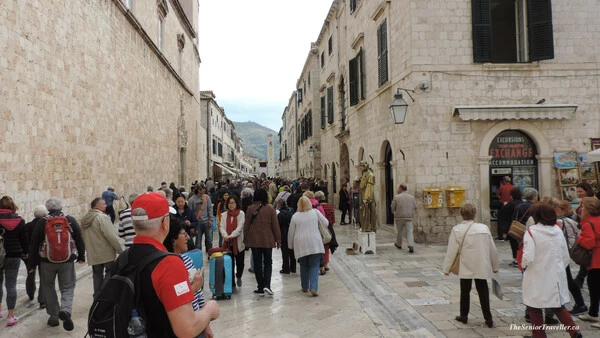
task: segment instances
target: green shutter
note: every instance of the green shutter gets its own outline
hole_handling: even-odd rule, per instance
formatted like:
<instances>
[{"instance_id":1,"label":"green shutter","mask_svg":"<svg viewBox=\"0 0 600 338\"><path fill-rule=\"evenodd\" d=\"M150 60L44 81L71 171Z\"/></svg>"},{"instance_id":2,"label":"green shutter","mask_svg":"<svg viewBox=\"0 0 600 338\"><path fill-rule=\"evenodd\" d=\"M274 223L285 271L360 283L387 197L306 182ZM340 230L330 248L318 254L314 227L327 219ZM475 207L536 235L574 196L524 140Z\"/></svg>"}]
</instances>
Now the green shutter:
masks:
<instances>
[{"instance_id":1,"label":"green shutter","mask_svg":"<svg viewBox=\"0 0 600 338\"><path fill-rule=\"evenodd\" d=\"M334 108L333 101L334 103L333 96L333 86L331 86L327 88L327 119L329 124L333 123L334 121L334 111L333 106Z\"/></svg>"},{"instance_id":2,"label":"green shutter","mask_svg":"<svg viewBox=\"0 0 600 338\"><path fill-rule=\"evenodd\" d=\"M491 62L491 11L490 0L472 0L472 19L473 41L473 57L475 63Z\"/></svg>"},{"instance_id":3,"label":"green shutter","mask_svg":"<svg viewBox=\"0 0 600 338\"><path fill-rule=\"evenodd\" d=\"M349 61L349 96L350 106L353 106L359 103L359 99L358 69L359 65L357 56Z\"/></svg>"},{"instance_id":4,"label":"green shutter","mask_svg":"<svg viewBox=\"0 0 600 338\"><path fill-rule=\"evenodd\" d=\"M388 52L387 45L387 20L384 20L378 28L377 32L378 42L378 83L380 87L388 81L388 69L387 56Z\"/></svg>"},{"instance_id":5,"label":"green shutter","mask_svg":"<svg viewBox=\"0 0 600 338\"><path fill-rule=\"evenodd\" d=\"M322 96L321 99L321 129L325 129L326 125L326 101L324 96Z\"/></svg>"},{"instance_id":6,"label":"green shutter","mask_svg":"<svg viewBox=\"0 0 600 338\"><path fill-rule=\"evenodd\" d=\"M553 34L552 17L551 0L530 0L528 3L528 27L529 49L529 57L530 61L534 61L545 60L554 58Z\"/></svg>"}]
</instances>

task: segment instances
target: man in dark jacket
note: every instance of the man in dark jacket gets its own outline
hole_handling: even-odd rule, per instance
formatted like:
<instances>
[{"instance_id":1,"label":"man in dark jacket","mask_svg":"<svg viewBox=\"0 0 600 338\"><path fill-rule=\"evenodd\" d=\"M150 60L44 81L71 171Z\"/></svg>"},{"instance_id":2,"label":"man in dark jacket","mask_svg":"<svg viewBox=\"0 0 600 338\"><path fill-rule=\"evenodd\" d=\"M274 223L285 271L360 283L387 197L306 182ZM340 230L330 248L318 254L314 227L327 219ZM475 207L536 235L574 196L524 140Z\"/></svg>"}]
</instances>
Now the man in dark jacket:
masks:
<instances>
[{"instance_id":1,"label":"man in dark jacket","mask_svg":"<svg viewBox=\"0 0 600 338\"><path fill-rule=\"evenodd\" d=\"M282 256L282 270L280 270L280 274L285 274L296 273L296 261L293 250L289 249L288 242L288 236L289 228L292 217L294 213L294 210L288 207L284 199L277 199L275 203L278 212L277 217L280 228L281 234L282 246L281 244Z\"/></svg>"},{"instance_id":2,"label":"man in dark jacket","mask_svg":"<svg viewBox=\"0 0 600 338\"><path fill-rule=\"evenodd\" d=\"M25 229L27 234L28 242L30 244L32 236L34 230L38 223L42 222L45 216L49 213L44 205L37 205L34 210L34 219L25 225ZM34 298L36 290L35 274L36 276L35 269L32 273L28 271L26 281L26 291L31 302ZM40 309L44 309L46 307L43 292L40 284L37 300L39 304ZM40 282L41 284L41 276L39 266L38 269L38 274L40 277ZM28 258L24 260L27 270Z\"/></svg>"},{"instance_id":3,"label":"man in dark jacket","mask_svg":"<svg viewBox=\"0 0 600 338\"><path fill-rule=\"evenodd\" d=\"M85 263L85 246L81 234L80 226L72 216L64 215L62 211L63 205L63 201L55 196L47 200L45 205L49 213L49 217L65 216L68 221L72 232L72 237L75 242L76 250L66 262L60 263L52 263L46 258L40 256L39 248L45 239L45 228L48 217L38 223L33 231L30 245L29 254L28 271L32 273L39 264L41 275L41 286L43 290L46 302L46 311L50 317L47 322L49 326L59 326L59 317L63 322L63 328L68 331L72 331L75 327L71 318L74 291L76 283L75 261L81 263ZM59 302L55 286L57 276L61 298Z\"/></svg>"}]
</instances>

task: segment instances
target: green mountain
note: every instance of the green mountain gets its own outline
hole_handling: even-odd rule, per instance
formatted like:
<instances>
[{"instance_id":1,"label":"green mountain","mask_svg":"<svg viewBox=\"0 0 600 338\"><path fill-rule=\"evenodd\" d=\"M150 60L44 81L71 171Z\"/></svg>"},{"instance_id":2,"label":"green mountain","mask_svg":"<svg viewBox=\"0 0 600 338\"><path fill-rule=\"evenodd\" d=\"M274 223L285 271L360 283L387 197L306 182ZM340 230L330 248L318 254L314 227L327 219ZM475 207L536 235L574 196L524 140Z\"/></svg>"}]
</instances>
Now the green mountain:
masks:
<instances>
[{"instance_id":1,"label":"green mountain","mask_svg":"<svg viewBox=\"0 0 600 338\"><path fill-rule=\"evenodd\" d=\"M235 127L235 131L238 137L240 137L244 143L244 153L250 156L260 159L267 159L267 134L273 134L274 150L274 154L275 158L278 158L278 132L254 122L250 121L246 122L234 122L232 121Z\"/></svg>"}]
</instances>

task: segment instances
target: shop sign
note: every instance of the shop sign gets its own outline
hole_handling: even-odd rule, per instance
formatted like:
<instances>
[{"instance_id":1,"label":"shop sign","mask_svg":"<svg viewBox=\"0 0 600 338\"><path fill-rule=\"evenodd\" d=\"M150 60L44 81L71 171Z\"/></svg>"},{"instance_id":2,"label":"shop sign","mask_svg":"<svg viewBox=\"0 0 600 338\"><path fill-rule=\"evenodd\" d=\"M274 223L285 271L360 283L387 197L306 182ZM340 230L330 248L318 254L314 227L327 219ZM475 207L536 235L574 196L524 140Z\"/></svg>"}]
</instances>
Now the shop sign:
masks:
<instances>
[{"instance_id":1,"label":"shop sign","mask_svg":"<svg viewBox=\"0 0 600 338\"><path fill-rule=\"evenodd\" d=\"M508 130L497 135L490 146L489 153L492 158L490 161L490 166L530 166L535 165L535 158L536 152L535 147L531 139L521 132L512 130Z\"/></svg>"}]
</instances>

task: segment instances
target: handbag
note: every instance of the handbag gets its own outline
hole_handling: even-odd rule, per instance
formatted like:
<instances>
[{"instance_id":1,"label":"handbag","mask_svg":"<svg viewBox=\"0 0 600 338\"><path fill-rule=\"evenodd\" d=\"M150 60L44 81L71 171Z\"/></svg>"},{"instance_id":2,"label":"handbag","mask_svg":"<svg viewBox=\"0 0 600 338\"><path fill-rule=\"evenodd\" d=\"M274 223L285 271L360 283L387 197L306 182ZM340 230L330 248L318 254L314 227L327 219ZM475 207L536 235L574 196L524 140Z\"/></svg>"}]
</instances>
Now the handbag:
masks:
<instances>
[{"instance_id":1,"label":"handbag","mask_svg":"<svg viewBox=\"0 0 600 338\"><path fill-rule=\"evenodd\" d=\"M467 229L463 238L461 241L457 254L451 267L449 271L456 275L458 275L459 274L460 258L463 244L467 234L474 222L472 222Z\"/></svg>"},{"instance_id":2,"label":"handbag","mask_svg":"<svg viewBox=\"0 0 600 338\"><path fill-rule=\"evenodd\" d=\"M570 250L569 253L572 260L579 265L584 266L588 266L591 264L593 249L587 249L583 247L576 241ZM590 222L588 222L592 228L592 232L593 232L595 236L595 230L593 224Z\"/></svg>"},{"instance_id":3,"label":"handbag","mask_svg":"<svg viewBox=\"0 0 600 338\"><path fill-rule=\"evenodd\" d=\"M531 209L531 205L527 210L521 217L519 221L513 220L509 229L508 234L510 236L518 241L522 240L525 232L526 226L522 222L524 217L528 214L530 209Z\"/></svg>"},{"instance_id":4,"label":"handbag","mask_svg":"<svg viewBox=\"0 0 600 338\"><path fill-rule=\"evenodd\" d=\"M327 244L331 241L332 237L327 226L325 226L318 216L316 214L318 222L318 227L322 238L323 244ZM317 212L319 212L315 210L315 214Z\"/></svg>"},{"instance_id":5,"label":"handbag","mask_svg":"<svg viewBox=\"0 0 600 338\"><path fill-rule=\"evenodd\" d=\"M590 249L591 250L586 249L577 243L575 243L572 247L569 253L572 260L579 265L584 266L588 266L591 264L592 256L592 250Z\"/></svg>"}]
</instances>

